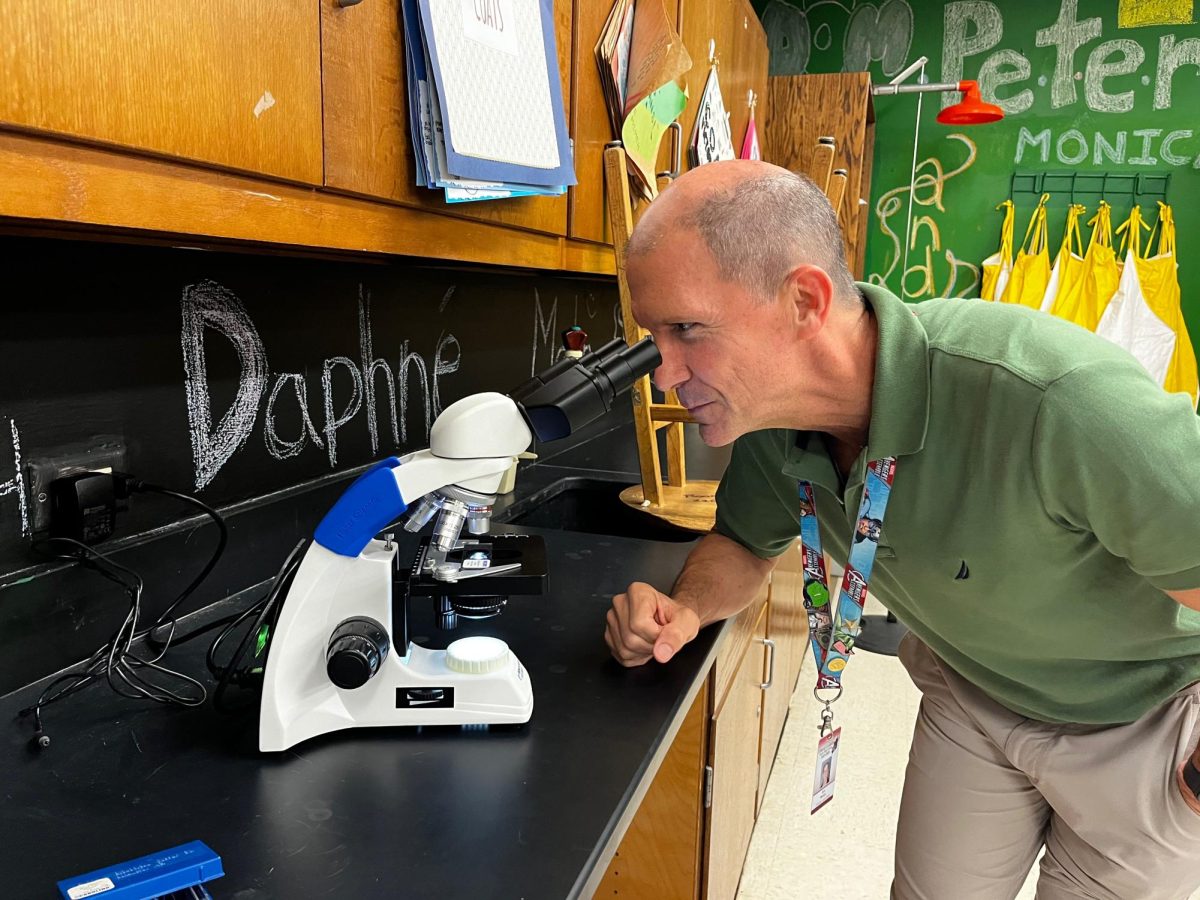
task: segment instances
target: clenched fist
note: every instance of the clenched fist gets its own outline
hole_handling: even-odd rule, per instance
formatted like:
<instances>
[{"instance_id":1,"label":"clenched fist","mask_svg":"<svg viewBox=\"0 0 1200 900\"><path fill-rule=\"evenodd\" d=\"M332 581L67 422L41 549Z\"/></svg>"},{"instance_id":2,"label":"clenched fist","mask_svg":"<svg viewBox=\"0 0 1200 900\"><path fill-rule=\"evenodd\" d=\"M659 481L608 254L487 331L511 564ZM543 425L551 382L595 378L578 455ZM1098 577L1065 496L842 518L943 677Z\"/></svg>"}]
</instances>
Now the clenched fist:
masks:
<instances>
[{"instance_id":1,"label":"clenched fist","mask_svg":"<svg viewBox=\"0 0 1200 900\"><path fill-rule=\"evenodd\" d=\"M617 661L628 667L642 665L652 657L662 664L669 661L680 648L695 637L700 627L700 620L695 611L644 583L635 582L630 585L626 592L615 596L607 616L606 642Z\"/></svg>"}]
</instances>

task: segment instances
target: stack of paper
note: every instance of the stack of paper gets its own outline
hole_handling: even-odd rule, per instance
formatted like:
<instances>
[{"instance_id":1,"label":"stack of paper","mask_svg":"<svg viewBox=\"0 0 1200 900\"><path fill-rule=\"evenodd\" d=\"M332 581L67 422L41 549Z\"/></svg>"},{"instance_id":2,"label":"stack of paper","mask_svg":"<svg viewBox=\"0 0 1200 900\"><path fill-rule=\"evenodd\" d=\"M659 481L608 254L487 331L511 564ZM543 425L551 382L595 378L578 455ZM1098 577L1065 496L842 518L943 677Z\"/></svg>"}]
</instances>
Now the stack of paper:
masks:
<instances>
[{"instance_id":1,"label":"stack of paper","mask_svg":"<svg viewBox=\"0 0 1200 900\"><path fill-rule=\"evenodd\" d=\"M634 20L634 0L617 0L612 9L601 32L601 38L594 49L600 73L600 79L614 137L619 137L626 107L626 86Z\"/></svg>"},{"instance_id":2,"label":"stack of paper","mask_svg":"<svg viewBox=\"0 0 1200 900\"><path fill-rule=\"evenodd\" d=\"M630 177L636 189L649 200L657 194L654 165L661 139L666 129L683 111L687 98L675 80L691 68L691 58L680 37L671 24L662 0L616 0L594 50L614 136L622 141L631 164Z\"/></svg>"},{"instance_id":3,"label":"stack of paper","mask_svg":"<svg viewBox=\"0 0 1200 900\"><path fill-rule=\"evenodd\" d=\"M444 191L448 203L534 195L559 195L576 182L559 78L552 0L402 0L410 123L418 185Z\"/></svg>"}]
</instances>

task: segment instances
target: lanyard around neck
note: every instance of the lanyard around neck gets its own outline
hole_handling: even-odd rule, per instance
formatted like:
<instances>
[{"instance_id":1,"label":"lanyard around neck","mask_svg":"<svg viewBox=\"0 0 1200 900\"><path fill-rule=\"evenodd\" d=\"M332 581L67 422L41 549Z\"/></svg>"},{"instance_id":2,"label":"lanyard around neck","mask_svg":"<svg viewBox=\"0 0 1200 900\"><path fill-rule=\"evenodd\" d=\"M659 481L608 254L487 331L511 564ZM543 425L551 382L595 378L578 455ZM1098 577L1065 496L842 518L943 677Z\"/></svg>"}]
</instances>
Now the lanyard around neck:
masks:
<instances>
[{"instance_id":1,"label":"lanyard around neck","mask_svg":"<svg viewBox=\"0 0 1200 900\"><path fill-rule=\"evenodd\" d=\"M861 618L885 513L896 469L896 458L887 457L869 462L855 528L851 540L848 560L836 604L830 596L816 512L814 486L808 481L799 480L800 520L804 575L803 600L809 619L810 638L818 671L816 689L840 687L840 679L861 628Z\"/></svg>"}]
</instances>

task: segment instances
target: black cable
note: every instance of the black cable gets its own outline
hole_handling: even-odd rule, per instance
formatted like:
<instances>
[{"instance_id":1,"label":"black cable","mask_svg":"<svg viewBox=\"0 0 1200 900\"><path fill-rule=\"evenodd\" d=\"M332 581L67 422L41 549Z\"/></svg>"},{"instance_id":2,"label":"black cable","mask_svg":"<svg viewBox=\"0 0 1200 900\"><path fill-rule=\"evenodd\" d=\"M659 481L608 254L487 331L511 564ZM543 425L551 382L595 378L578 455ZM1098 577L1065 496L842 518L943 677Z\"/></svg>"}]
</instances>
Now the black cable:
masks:
<instances>
[{"instance_id":1,"label":"black cable","mask_svg":"<svg viewBox=\"0 0 1200 900\"><path fill-rule=\"evenodd\" d=\"M87 688L102 676L115 693L127 698L188 707L201 705L207 698L206 688L198 680L159 664L175 637L176 621L172 616L175 610L195 592L216 566L228 542L228 528L222 516L212 507L195 497L121 474L113 474L114 488L118 495L127 496L132 492L160 493L200 509L218 528L218 542L207 563L148 628L139 630L144 582L136 572L112 559L109 555L72 538L52 537L36 543L66 544L73 552L56 554L57 558L75 562L122 586L130 600L129 610L114 635L75 671L65 673L49 683L34 704L19 711L19 717L33 715L39 747L49 745L42 728L42 708ZM144 637L157 652L143 658L133 651L134 643ZM178 691L161 681L179 680L194 691ZM153 634L164 627L168 630L165 638ZM191 639L206 628L187 636Z\"/></svg>"},{"instance_id":2,"label":"black cable","mask_svg":"<svg viewBox=\"0 0 1200 900\"><path fill-rule=\"evenodd\" d=\"M114 692L131 699L145 699L160 703L190 707L202 704L208 698L204 686L197 680L158 664L170 643L169 637L156 656L144 658L133 652L145 583L137 572L115 561L106 553L71 538L52 537L34 544L63 544L75 552L55 554L57 558L75 562L122 586L129 598L130 607L113 636L76 669L52 680L43 690L34 704L19 711L19 718L33 714L38 746L49 745L42 728L42 709L84 689L103 677ZM169 680L176 679L195 689L199 693L182 693L144 674L141 670L153 671Z\"/></svg>"},{"instance_id":3,"label":"black cable","mask_svg":"<svg viewBox=\"0 0 1200 900\"><path fill-rule=\"evenodd\" d=\"M297 543L280 568L263 598L233 618L213 641L206 656L206 665L218 681L213 693L214 705L221 711L233 711L224 704L224 695L230 683L242 687L258 682L257 675L265 665L272 635L282 607L280 596L287 590L303 558L302 552L308 544L307 538ZM257 617L249 629L244 633L228 663L223 666L217 665L216 656L222 642L255 612ZM252 638L262 642L262 649L254 655L252 663L242 669L238 667ZM266 623L266 634L261 633ZM270 615L270 623L265 622Z\"/></svg>"},{"instance_id":4,"label":"black cable","mask_svg":"<svg viewBox=\"0 0 1200 900\"><path fill-rule=\"evenodd\" d=\"M209 560L188 586L176 597L158 617L151 627L140 633L138 637L149 635L154 643L162 643L152 634L164 624L171 615L196 589L209 575L223 554L228 541L228 529L223 517L213 508L194 496L135 479L129 476L119 474L114 476L118 484L123 486L126 492L156 493L182 501L198 509L208 516L218 528L218 542Z\"/></svg>"},{"instance_id":5,"label":"black cable","mask_svg":"<svg viewBox=\"0 0 1200 900\"><path fill-rule=\"evenodd\" d=\"M216 566L228 543L228 528L220 513L197 498L121 474L113 475L116 494L126 497L132 492L150 492L172 497L202 510L218 527L218 542L207 563L149 627L139 629L145 583L137 572L115 561L110 555L72 538L52 537L34 544L67 545L71 552L56 552L56 558L72 561L121 586L129 598L129 609L112 637L74 670L63 673L48 684L34 704L19 711L19 717L33 716L38 746L45 747L49 742L42 729L42 708L81 691L103 678L112 690L123 697L189 707L203 705L209 693L199 681L159 664L168 649L224 625L206 653L206 665L217 681L213 702L224 709L223 696L230 683L245 686L260 680L271 635L278 620L284 594L300 564L307 539L297 543L274 578L266 594L247 609L210 622L185 635L177 636L175 610L194 593ZM227 666L217 665L216 655L224 640L254 614L254 623L242 637ZM252 637L260 644L250 665L238 668ZM195 689L193 693L181 692L161 682L176 679ZM152 653L144 658L133 651L134 644L142 640ZM154 635L164 627L168 633L163 637Z\"/></svg>"}]
</instances>

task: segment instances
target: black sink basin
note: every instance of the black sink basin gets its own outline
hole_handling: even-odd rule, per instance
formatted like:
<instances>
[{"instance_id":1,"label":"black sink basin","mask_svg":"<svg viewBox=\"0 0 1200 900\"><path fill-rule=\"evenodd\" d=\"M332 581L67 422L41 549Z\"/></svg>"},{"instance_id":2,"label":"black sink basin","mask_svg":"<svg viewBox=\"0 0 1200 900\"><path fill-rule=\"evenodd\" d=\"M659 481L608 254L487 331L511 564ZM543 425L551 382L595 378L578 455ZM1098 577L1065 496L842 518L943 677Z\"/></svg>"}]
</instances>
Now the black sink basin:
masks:
<instances>
[{"instance_id":1,"label":"black sink basin","mask_svg":"<svg viewBox=\"0 0 1200 900\"><path fill-rule=\"evenodd\" d=\"M630 508L620 500L620 492L629 485L625 483L585 477L569 477L560 480L515 504L494 520L503 523L666 542L688 542L700 538L700 533L676 527L656 517Z\"/></svg>"}]
</instances>

